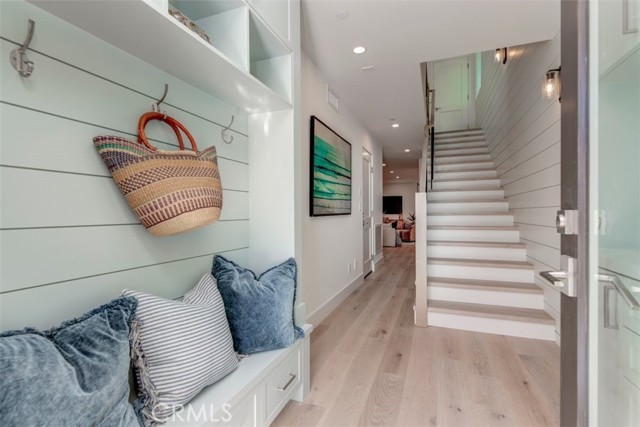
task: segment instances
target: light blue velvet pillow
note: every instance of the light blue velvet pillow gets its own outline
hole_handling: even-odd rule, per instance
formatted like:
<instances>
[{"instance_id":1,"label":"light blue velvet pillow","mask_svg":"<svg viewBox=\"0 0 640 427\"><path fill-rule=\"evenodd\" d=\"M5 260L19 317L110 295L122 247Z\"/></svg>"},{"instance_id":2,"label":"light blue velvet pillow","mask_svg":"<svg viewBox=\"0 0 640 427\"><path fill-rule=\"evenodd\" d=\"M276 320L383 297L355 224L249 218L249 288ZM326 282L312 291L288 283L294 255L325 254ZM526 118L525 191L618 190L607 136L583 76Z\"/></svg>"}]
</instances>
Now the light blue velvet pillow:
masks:
<instances>
[{"instance_id":1,"label":"light blue velvet pillow","mask_svg":"<svg viewBox=\"0 0 640 427\"><path fill-rule=\"evenodd\" d=\"M252 272L216 254L214 258L212 273L217 280L218 288L223 299L235 349L238 353L247 354L288 347L298 338L303 338L304 332L295 326L293 313L297 282L297 268L295 260L291 258L279 265L263 273L259 278Z\"/></svg>"},{"instance_id":2,"label":"light blue velvet pillow","mask_svg":"<svg viewBox=\"0 0 640 427\"><path fill-rule=\"evenodd\" d=\"M137 306L135 298L118 298L76 319L65 322L59 327L43 332L30 328L19 331L11 331L0 334L0 419L3 426L63 426L67 427L108 426L139 426L136 416L128 400L130 389L128 378L130 356L129 327Z\"/></svg>"}]
</instances>

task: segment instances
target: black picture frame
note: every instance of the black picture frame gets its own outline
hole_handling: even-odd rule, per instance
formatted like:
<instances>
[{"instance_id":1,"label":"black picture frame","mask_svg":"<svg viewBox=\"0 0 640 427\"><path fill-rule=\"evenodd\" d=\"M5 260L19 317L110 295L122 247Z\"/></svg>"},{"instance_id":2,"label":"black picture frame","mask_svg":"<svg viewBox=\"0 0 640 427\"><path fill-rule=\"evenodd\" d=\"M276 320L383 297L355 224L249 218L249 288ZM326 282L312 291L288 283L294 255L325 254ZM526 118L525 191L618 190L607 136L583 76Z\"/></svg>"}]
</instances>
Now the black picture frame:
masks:
<instances>
[{"instance_id":1,"label":"black picture frame","mask_svg":"<svg viewBox=\"0 0 640 427\"><path fill-rule=\"evenodd\" d=\"M350 143L313 114L310 119L310 166L309 211L311 217L346 215L351 215L352 193L352 147Z\"/></svg>"}]
</instances>

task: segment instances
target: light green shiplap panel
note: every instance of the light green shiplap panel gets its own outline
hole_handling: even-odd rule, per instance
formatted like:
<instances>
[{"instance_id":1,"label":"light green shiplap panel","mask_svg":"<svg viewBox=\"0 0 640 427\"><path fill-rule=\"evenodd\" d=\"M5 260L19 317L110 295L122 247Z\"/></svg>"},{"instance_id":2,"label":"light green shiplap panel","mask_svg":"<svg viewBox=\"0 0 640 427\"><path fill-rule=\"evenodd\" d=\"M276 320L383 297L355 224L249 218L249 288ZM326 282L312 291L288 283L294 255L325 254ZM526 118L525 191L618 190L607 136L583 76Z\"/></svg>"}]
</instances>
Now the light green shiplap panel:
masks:
<instances>
[{"instance_id":1,"label":"light green shiplap panel","mask_svg":"<svg viewBox=\"0 0 640 427\"><path fill-rule=\"evenodd\" d=\"M44 329L58 324L63 321L77 316L118 296L124 288L133 289L172 299L178 298L197 283L198 279L204 274L211 271L213 255L207 254L196 258L128 270L24 290L0 295L0 330L20 329L28 325ZM247 265L249 253L248 248L220 253L222 256L242 265Z\"/></svg>"},{"instance_id":2,"label":"light green shiplap panel","mask_svg":"<svg viewBox=\"0 0 640 427\"><path fill-rule=\"evenodd\" d=\"M249 261L249 219L247 115L238 110L22 1L2 1L0 7L0 53L4 58L23 40L27 19L33 19L38 23L29 55L37 67L30 79L20 78L7 61L0 61L0 174L2 197L0 212L0 330L20 328L29 325L45 328L78 315L117 296L123 288L128 287L170 298L177 298L194 285L201 275L210 270L213 253L219 253L243 265ZM170 86L164 110L184 123L192 132L200 148L216 145L224 193L224 207L220 222L195 231L165 238L152 237L132 215L92 144L92 137L99 135L117 135L136 140L138 115L149 110L154 99L162 94L165 81ZM155 122L148 127L148 135L160 149L176 149L175 135L165 125ZM220 132L229 122L233 114L235 118L230 134L235 138L232 144L222 142Z\"/></svg>"},{"instance_id":3,"label":"light green shiplap panel","mask_svg":"<svg viewBox=\"0 0 640 427\"><path fill-rule=\"evenodd\" d=\"M23 43L27 19L34 19L37 23L37 29L30 49L40 52L103 78L116 82L120 85L130 88L155 99L161 96L165 82L170 84L170 91L165 103L190 111L197 111L199 115L219 124L226 126L229 122L230 114L236 114L233 129L247 135L247 116L217 99L206 95L201 91L148 64L73 26L60 19L45 12L35 6L22 1L4 1L0 2L0 36L15 43ZM212 77L215 77L215 70L212 70Z\"/></svg>"},{"instance_id":4,"label":"light green shiplap panel","mask_svg":"<svg viewBox=\"0 0 640 427\"><path fill-rule=\"evenodd\" d=\"M0 229L46 227L133 224L139 224L138 220L129 207L114 181L108 177L69 174L5 167L0 169L0 192L2 199L0 206ZM223 190L223 207L220 220L246 220L249 216L248 192L244 191ZM246 177L246 169L235 183L239 185L243 184L242 176ZM225 183L234 184L227 173Z\"/></svg>"},{"instance_id":5,"label":"light green shiplap panel","mask_svg":"<svg viewBox=\"0 0 640 427\"><path fill-rule=\"evenodd\" d=\"M20 78L7 61L1 61L0 80L2 87L2 102L60 116L84 123L97 124L105 128L94 135L114 134L112 130L137 135L138 118L143 113L151 110L149 99L133 91L51 59L35 53L29 57L38 65L39 75L33 76L28 80ZM192 115L168 106L162 109L183 123L192 133L200 149L212 145L220 146L222 156L227 147L220 137L221 128ZM161 123L155 122L150 125L150 136L173 144L177 142L172 130ZM0 49L0 54L7 57L16 46L3 40ZM62 135L72 138L67 131L61 129ZM92 138L81 142L90 144ZM241 157L236 160L246 161L246 157Z\"/></svg>"},{"instance_id":6,"label":"light green shiplap panel","mask_svg":"<svg viewBox=\"0 0 640 427\"><path fill-rule=\"evenodd\" d=\"M248 221L227 221L216 223L198 230L173 236L159 238L151 235L140 225L55 228L16 230L0 230L0 245L2 253L2 262L0 276L2 292L53 283L181 259L212 253L247 247L249 243Z\"/></svg>"},{"instance_id":7,"label":"light green shiplap panel","mask_svg":"<svg viewBox=\"0 0 640 427\"><path fill-rule=\"evenodd\" d=\"M98 126L85 124L66 118L5 104L0 104L0 116L4 122L12 125L0 127L0 138L2 142L0 149L1 164L107 176L108 172L92 143L94 137L100 135L115 135L136 141L137 135ZM248 146L247 137L235 133L232 145L219 141L221 127L186 114L181 119L194 135L200 149L214 144L219 157L247 164L248 156ZM148 136L158 148L166 150L177 149L177 142L172 131L160 123L151 122L149 126ZM127 129L136 126L136 118L121 116L120 126ZM65 114L61 109L53 112L58 115Z\"/></svg>"}]
</instances>

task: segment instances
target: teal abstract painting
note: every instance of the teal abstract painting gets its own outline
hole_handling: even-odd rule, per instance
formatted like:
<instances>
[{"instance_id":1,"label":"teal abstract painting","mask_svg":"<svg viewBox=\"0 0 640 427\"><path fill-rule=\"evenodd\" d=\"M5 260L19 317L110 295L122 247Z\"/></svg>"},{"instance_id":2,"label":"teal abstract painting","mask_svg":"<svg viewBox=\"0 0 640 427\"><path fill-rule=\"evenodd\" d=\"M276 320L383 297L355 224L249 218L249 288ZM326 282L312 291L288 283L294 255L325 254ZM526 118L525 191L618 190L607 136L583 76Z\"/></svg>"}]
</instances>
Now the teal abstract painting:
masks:
<instances>
[{"instance_id":1,"label":"teal abstract painting","mask_svg":"<svg viewBox=\"0 0 640 427\"><path fill-rule=\"evenodd\" d=\"M351 144L345 140L316 117L312 115L310 136L311 142L310 205L310 216L345 215L351 214Z\"/></svg>"}]
</instances>

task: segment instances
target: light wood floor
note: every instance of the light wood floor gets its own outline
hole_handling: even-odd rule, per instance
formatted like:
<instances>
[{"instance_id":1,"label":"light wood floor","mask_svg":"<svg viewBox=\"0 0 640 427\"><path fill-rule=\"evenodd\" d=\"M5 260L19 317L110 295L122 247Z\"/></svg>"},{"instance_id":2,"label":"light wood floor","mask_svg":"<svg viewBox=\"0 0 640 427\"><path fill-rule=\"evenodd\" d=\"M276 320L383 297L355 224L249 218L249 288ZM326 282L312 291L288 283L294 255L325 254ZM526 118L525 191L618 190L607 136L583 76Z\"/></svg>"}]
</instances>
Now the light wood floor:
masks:
<instances>
[{"instance_id":1,"label":"light wood floor","mask_svg":"<svg viewBox=\"0 0 640 427\"><path fill-rule=\"evenodd\" d=\"M323 322L316 326L311 336L311 391L304 403L290 402L272 425L277 427L288 426L553 426L559 425L559 350L556 343L432 327L418 328L413 326L414 280L414 247L386 248L384 265L365 280L365 284L358 289Z\"/></svg>"}]
</instances>

